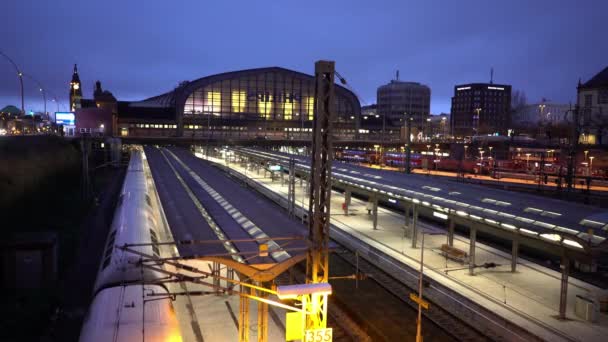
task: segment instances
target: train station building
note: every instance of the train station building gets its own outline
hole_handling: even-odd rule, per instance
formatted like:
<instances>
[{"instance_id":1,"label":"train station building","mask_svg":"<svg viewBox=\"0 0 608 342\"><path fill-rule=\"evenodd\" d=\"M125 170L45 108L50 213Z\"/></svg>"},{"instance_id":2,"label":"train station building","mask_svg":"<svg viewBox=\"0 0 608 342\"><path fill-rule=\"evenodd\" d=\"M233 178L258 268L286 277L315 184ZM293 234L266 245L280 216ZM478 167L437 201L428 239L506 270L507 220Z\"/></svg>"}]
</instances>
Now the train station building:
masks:
<instances>
[{"instance_id":1,"label":"train station building","mask_svg":"<svg viewBox=\"0 0 608 342\"><path fill-rule=\"evenodd\" d=\"M111 112L113 119L104 123L105 133L117 136L153 137L157 136L239 138L264 139L310 139L314 109L315 76L278 67L271 67L230 72L208 76L191 81L185 81L169 92L140 101L119 101L98 82L96 86L93 99L71 98L71 104L76 110L76 122L80 116L90 118L92 109ZM334 127L337 135L343 138L354 138L359 134L361 106L355 94L343 86L335 85L335 114Z\"/></svg>"}]
</instances>

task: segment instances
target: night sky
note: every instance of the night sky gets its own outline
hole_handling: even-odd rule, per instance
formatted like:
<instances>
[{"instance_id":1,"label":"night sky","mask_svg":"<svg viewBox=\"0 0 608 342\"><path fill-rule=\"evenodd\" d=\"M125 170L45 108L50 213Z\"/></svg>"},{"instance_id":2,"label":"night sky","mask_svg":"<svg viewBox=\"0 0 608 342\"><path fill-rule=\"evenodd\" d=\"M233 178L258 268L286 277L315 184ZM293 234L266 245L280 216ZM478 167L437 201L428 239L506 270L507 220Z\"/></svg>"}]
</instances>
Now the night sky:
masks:
<instances>
[{"instance_id":1,"label":"night sky","mask_svg":"<svg viewBox=\"0 0 608 342\"><path fill-rule=\"evenodd\" d=\"M377 87L389 81L399 68L401 80L420 82L431 86L431 113L449 112L453 86L460 83L489 81L492 66L496 83L505 83L525 92L529 102L537 102L543 97L555 102L567 103L575 100L577 80L588 79L608 65L608 0L523 0L481 1L455 0L395 1L289 1L227 1L47 0L1 0L0 51L10 55L23 71L37 79L67 108L68 85L74 63L78 63L84 96L92 97L94 81L98 80L120 100L139 100L170 90L182 80L192 80L215 73L258 67L279 66L313 74L314 61L320 59L336 60L336 67L360 97L363 105L375 103ZM0 107L9 104L20 106L18 80L11 65L0 56ZM26 78L26 110L42 110L42 98L35 83ZM56 106L49 100L48 111L56 111Z\"/></svg>"}]
</instances>

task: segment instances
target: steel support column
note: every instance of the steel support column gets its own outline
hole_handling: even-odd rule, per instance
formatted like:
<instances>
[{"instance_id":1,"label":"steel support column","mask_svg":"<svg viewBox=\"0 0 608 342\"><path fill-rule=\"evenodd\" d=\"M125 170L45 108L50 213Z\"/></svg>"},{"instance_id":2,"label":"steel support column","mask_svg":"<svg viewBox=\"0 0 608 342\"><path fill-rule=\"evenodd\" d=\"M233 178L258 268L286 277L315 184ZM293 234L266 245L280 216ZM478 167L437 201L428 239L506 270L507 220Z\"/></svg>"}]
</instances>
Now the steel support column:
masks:
<instances>
[{"instance_id":1,"label":"steel support column","mask_svg":"<svg viewBox=\"0 0 608 342\"><path fill-rule=\"evenodd\" d=\"M248 342L249 340L249 298L244 296L240 296L239 309L239 324L238 326L239 342ZM250 291L248 287L240 286L240 292L244 294L249 294L249 290Z\"/></svg>"},{"instance_id":2,"label":"steel support column","mask_svg":"<svg viewBox=\"0 0 608 342\"><path fill-rule=\"evenodd\" d=\"M309 216L309 248L307 252L306 275L306 282L314 284L328 282L329 276L329 241L331 198L331 167L333 155L332 137L333 131L332 127L335 103L334 96L334 85L335 63L331 61L316 61L315 66L315 94L312 149L310 175ZM326 308L327 300L326 296L313 296L309 304L303 307L307 312L305 329L318 329L327 327L327 314L320 308Z\"/></svg>"},{"instance_id":3,"label":"steel support column","mask_svg":"<svg viewBox=\"0 0 608 342\"><path fill-rule=\"evenodd\" d=\"M344 192L345 196L345 202L348 208L349 205L350 207L351 201L352 193L350 188L348 187L346 187Z\"/></svg>"},{"instance_id":4,"label":"steel support column","mask_svg":"<svg viewBox=\"0 0 608 342\"><path fill-rule=\"evenodd\" d=\"M373 220L373 229L376 230L377 230L378 220L378 198L375 194L372 199L373 203L373 208L372 212Z\"/></svg>"},{"instance_id":5,"label":"steel support column","mask_svg":"<svg viewBox=\"0 0 608 342\"><path fill-rule=\"evenodd\" d=\"M409 237L411 237L412 233L412 231L410 225L410 210L411 204L407 202L404 201L404 236Z\"/></svg>"},{"instance_id":6,"label":"steel support column","mask_svg":"<svg viewBox=\"0 0 608 342\"><path fill-rule=\"evenodd\" d=\"M412 230L411 228L412 234L411 233L412 239L412 245L411 243L412 248L416 248L417 244L418 228L417 221L418 223L418 206L415 204L413 204L412 225Z\"/></svg>"},{"instance_id":7,"label":"steel support column","mask_svg":"<svg viewBox=\"0 0 608 342\"><path fill-rule=\"evenodd\" d=\"M474 275L475 263L475 254L476 234L476 227L472 226L470 228L470 240L469 261L469 275Z\"/></svg>"},{"instance_id":8,"label":"steel support column","mask_svg":"<svg viewBox=\"0 0 608 342\"><path fill-rule=\"evenodd\" d=\"M519 242L516 236L512 241L512 247L511 266L511 272L516 272L516 270L518 255Z\"/></svg>"},{"instance_id":9,"label":"steel support column","mask_svg":"<svg viewBox=\"0 0 608 342\"><path fill-rule=\"evenodd\" d=\"M570 262L569 258L565 249L564 250L562 255L562 259L560 267L561 272L560 300L559 309L559 319L566 319L567 300L568 280L569 274Z\"/></svg>"},{"instance_id":10,"label":"steel support column","mask_svg":"<svg viewBox=\"0 0 608 342\"><path fill-rule=\"evenodd\" d=\"M289 166L288 189L288 212L290 217L295 217L295 159L290 157Z\"/></svg>"},{"instance_id":11,"label":"steel support column","mask_svg":"<svg viewBox=\"0 0 608 342\"><path fill-rule=\"evenodd\" d=\"M453 247L455 223L453 218L449 218L447 222L448 227L447 238L447 244L451 247Z\"/></svg>"},{"instance_id":12,"label":"steel support column","mask_svg":"<svg viewBox=\"0 0 608 342\"><path fill-rule=\"evenodd\" d=\"M268 304L261 301L257 301L258 314L257 321L257 328L258 342L268 342ZM257 291L259 297L264 298L268 297L267 292L263 291ZM263 283L259 285L264 286Z\"/></svg>"},{"instance_id":13,"label":"steel support column","mask_svg":"<svg viewBox=\"0 0 608 342\"><path fill-rule=\"evenodd\" d=\"M212 265L212 272L214 276L213 279L213 284L215 287L216 291L216 295L218 295L220 294L219 290L221 285L219 275L220 277L220 264L217 262L213 262Z\"/></svg>"}]
</instances>

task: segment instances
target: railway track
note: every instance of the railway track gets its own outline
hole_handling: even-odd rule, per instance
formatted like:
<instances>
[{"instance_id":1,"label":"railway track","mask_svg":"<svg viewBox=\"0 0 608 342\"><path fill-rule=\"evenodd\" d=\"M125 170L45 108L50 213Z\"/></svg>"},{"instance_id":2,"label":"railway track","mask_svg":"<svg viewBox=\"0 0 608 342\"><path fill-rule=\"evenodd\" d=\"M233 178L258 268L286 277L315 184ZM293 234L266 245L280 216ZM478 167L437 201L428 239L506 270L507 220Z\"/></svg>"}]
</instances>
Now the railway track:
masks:
<instances>
[{"instance_id":1,"label":"railway track","mask_svg":"<svg viewBox=\"0 0 608 342\"><path fill-rule=\"evenodd\" d=\"M359 272L364 273L382 287L411 307L417 311L418 305L409 299L409 293L417 291L410 288L362 258L357 258L355 254L350 251L346 251L337 255L355 268L358 264ZM424 316L432 321L456 339L460 341L491 341L487 337L463 322L438 306L431 303L429 309L423 312Z\"/></svg>"}]
</instances>

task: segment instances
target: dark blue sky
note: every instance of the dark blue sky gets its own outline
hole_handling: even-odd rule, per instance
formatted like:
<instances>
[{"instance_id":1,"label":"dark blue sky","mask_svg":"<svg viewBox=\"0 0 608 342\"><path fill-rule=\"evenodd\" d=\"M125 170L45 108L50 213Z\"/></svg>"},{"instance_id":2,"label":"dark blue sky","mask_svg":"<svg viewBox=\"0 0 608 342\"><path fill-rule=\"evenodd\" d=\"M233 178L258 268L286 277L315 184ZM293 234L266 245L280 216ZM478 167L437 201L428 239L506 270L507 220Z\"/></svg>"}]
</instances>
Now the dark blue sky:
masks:
<instances>
[{"instance_id":1,"label":"dark blue sky","mask_svg":"<svg viewBox=\"0 0 608 342\"><path fill-rule=\"evenodd\" d=\"M3 19L0 34L0 50L10 55L23 71L36 77L67 107L67 94L73 63L78 63L85 97L91 97L94 83L97 79L120 100L134 100L152 96L171 89L182 80L191 80L214 73L257 67L280 66L312 74L314 61L318 59L334 59L338 70L360 96L363 104L374 103L378 86L389 81L399 68L402 80L415 81L430 85L432 92L431 113L449 112L453 86L458 83L489 81L490 68L494 67L495 83L508 83L526 92L529 103L544 97L556 102L574 102L576 81L580 78L586 80L608 65L608 29L607 25L608 0L504 0L346 1L250 1L62 0L1 0L0 7ZM0 106L11 103L19 106L19 85L10 64L0 58ZM26 109L42 110L41 97L36 86L26 78ZM49 112L57 108L49 102Z\"/></svg>"}]
</instances>

